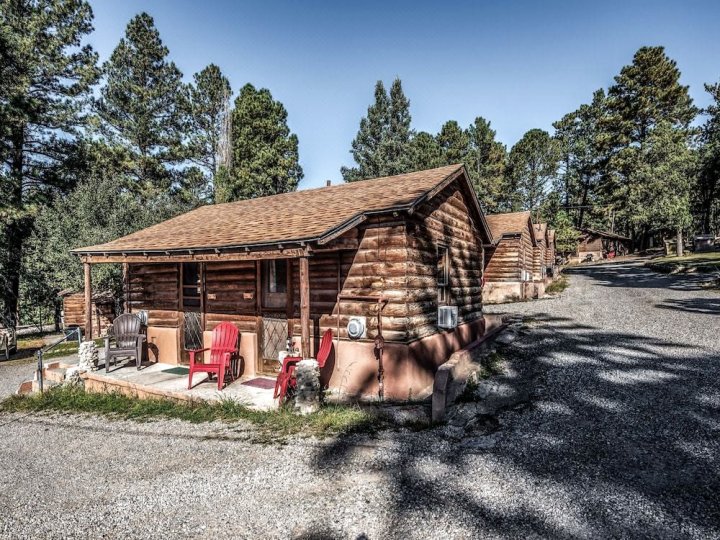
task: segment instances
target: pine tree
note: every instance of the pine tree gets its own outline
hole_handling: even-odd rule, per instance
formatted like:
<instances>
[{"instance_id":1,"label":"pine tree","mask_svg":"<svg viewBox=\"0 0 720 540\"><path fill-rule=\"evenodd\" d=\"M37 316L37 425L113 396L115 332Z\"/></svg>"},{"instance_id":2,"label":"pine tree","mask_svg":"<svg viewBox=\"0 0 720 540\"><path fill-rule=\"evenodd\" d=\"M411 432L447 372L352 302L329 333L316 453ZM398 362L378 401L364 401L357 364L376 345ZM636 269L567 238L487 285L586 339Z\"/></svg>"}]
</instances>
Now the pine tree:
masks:
<instances>
[{"instance_id":1,"label":"pine tree","mask_svg":"<svg viewBox=\"0 0 720 540\"><path fill-rule=\"evenodd\" d=\"M189 185L194 185L199 199L212 199L214 179L220 165L218 156L220 149L224 115L227 108L226 103L230 98L231 90L229 81L222 73L218 66L211 64L200 72L194 75L194 83L189 87L188 113L190 124L189 128L188 157L196 166L200 167L200 171L188 173L189 179L195 178L195 182L185 182Z\"/></svg>"},{"instance_id":2,"label":"pine tree","mask_svg":"<svg viewBox=\"0 0 720 540\"><path fill-rule=\"evenodd\" d=\"M615 84L608 90L607 115L604 121L604 130L607 134L606 146L610 155L603 184L603 189L608 203L618 208L618 220L627 226L631 235L642 247L649 236L651 223L638 221L636 217L637 209L625 203L631 198L636 200L639 192L652 190L652 186L636 185L636 182L643 182L647 175L637 173L648 165L643 161L648 155L643 148L660 122L666 124L666 129L674 129L684 133L686 138L690 133L690 124L697 112L688 93L688 87L680 84L680 72L675 62L666 56L663 47L642 47L635 53L632 64L624 67L615 79Z\"/></svg>"},{"instance_id":3,"label":"pine tree","mask_svg":"<svg viewBox=\"0 0 720 540\"><path fill-rule=\"evenodd\" d=\"M2 161L0 172L0 261L0 311L9 324L15 324L20 288L21 254L32 225L36 209L55 193L64 192L71 188L74 178L64 174L64 168L74 157L78 133L85 120L91 88L98 76L96 52L82 41L92 30L92 12L88 3L81 0L0 0L0 140L0 157Z\"/></svg>"},{"instance_id":4,"label":"pine tree","mask_svg":"<svg viewBox=\"0 0 720 540\"><path fill-rule=\"evenodd\" d=\"M444 123L436 138L439 145L442 151L442 160L443 164L452 164L465 163L467 159L469 148L469 138L467 133L460 126L457 121L451 120Z\"/></svg>"},{"instance_id":5,"label":"pine tree","mask_svg":"<svg viewBox=\"0 0 720 540\"><path fill-rule=\"evenodd\" d=\"M509 174L512 184L517 190L521 209L534 211L538 209L543 201L550 187L550 183L556 176L559 164L560 150L556 141L551 138L547 132L539 129L532 129L525 134L518 143L514 145L509 154Z\"/></svg>"},{"instance_id":6,"label":"pine tree","mask_svg":"<svg viewBox=\"0 0 720 540\"><path fill-rule=\"evenodd\" d=\"M146 13L141 13L132 19L127 26L125 35L103 67L105 81L97 107L103 132L108 142L125 148L127 155L127 170L134 184L133 189L148 199L177 186L180 172L177 167L184 159L182 144L186 130L186 89L182 82L182 74L175 64L167 60L169 51L163 44L152 17Z\"/></svg>"},{"instance_id":7,"label":"pine tree","mask_svg":"<svg viewBox=\"0 0 720 540\"><path fill-rule=\"evenodd\" d=\"M409 108L410 102L403 93L401 81L398 77L392 84L390 94L386 92L382 81L376 82L374 103L368 108L367 116L361 119L359 131L352 143L351 153L357 166L352 168L342 167L341 172L346 182L403 173L414 169L411 146L412 132L410 127L411 119Z\"/></svg>"},{"instance_id":8,"label":"pine tree","mask_svg":"<svg viewBox=\"0 0 720 540\"><path fill-rule=\"evenodd\" d=\"M367 116L361 119L358 133L352 143L351 153L357 166L352 168L341 167L341 173L345 181L353 181L382 176L385 168L382 146L386 138L386 133L389 120L390 101L382 81L377 81L374 93L374 102L368 109Z\"/></svg>"},{"instance_id":9,"label":"pine tree","mask_svg":"<svg viewBox=\"0 0 720 540\"><path fill-rule=\"evenodd\" d=\"M409 165L407 170L411 171L426 170L442 166L444 164L443 159L443 152L435 136L424 131L415 134L412 138L408 147L408 159Z\"/></svg>"},{"instance_id":10,"label":"pine tree","mask_svg":"<svg viewBox=\"0 0 720 540\"><path fill-rule=\"evenodd\" d=\"M706 120L702 127L701 132L700 164L695 201L700 231L704 233L714 233L720 230L720 83L714 84L705 84L705 89L710 95L713 101L703 112L706 116Z\"/></svg>"},{"instance_id":11,"label":"pine tree","mask_svg":"<svg viewBox=\"0 0 720 540\"><path fill-rule=\"evenodd\" d=\"M678 242L678 256L682 256L682 231L691 224L690 203L690 194L692 179L695 173L695 154L689 147L686 133L668 122L660 121L648 135L639 153L639 166L634 169L627 200L626 207L630 213L630 221L636 225L646 227L651 231L673 230L676 234Z\"/></svg>"},{"instance_id":12,"label":"pine tree","mask_svg":"<svg viewBox=\"0 0 720 540\"><path fill-rule=\"evenodd\" d=\"M565 207L577 207L576 227L580 228L584 226L588 206L596 200L597 190L603 177L608 155L604 150L604 142L606 135L603 125L606 112L606 98L604 90L598 90L593 95L592 103L588 105L584 104L577 110L567 114L559 121L553 124L556 131L554 136L558 143L561 154L560 163L563 168L561 188L560 189Z\"/></svg>"},{"instance_id":13,"label":"pine tree","mask_svg":"<svg viewBox=\"0 0 720 540\"><path fill-rule=\"evenodd\" d=\"M491 129L490 122L481 117L477 117L467 131L468 142L469 146L466 158L466 164L471 181L482 205L490 213L498 212L502 207L502 203L506 189L504 178L507 154L506 147L495 139L496 132Z\"/></svg>"},{"instance_id":14,"label":"pine tree","mask_svg":"<svg viewBox=\"0 0 720 540\"><path fill-rule=\"evenodd\" d=\"M233 133L232 148L233 156L231 168L216 177L216 198L219 203L276 194L295 190L303 175L299 161L297 136L291 133L287 123L287 112L282 103L273 99L269 90L265 89L258 90L250 84L245 84L235 101L235 107L232 114Z\"/></svg>"},{"instance_id":15,"label":"pine tree","mask_svg":"<svg viewBox=\"0 0 720 540\"><path fill-rule=\"evenodd\" d=\"M409 109L410 103L404 94L400 78L396 78L392 84L390 92L390 104L388 112L388 122L385 139L381 143L382 152L385 169L381 174L385 175L392 175L407 172L409 168L408 155L408 150L411 137L411 117Z\"/></svg>"}]
</instances>

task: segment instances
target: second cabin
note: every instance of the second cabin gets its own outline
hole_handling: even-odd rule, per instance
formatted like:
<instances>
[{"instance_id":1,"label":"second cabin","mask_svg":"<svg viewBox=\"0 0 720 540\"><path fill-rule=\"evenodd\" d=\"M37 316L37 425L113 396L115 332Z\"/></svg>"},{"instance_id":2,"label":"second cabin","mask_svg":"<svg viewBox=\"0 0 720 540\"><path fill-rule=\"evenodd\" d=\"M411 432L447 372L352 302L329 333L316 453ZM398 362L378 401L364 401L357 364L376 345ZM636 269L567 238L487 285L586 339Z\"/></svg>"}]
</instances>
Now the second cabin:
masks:
<instances>
[{"instance_id":1,"label":"second cabin","mask_svg":"<svg viewBox=\"0 0 720 540\"><path fill-rule=\"evenodd\" d=\"M543 246L538 240L538 232L532 222L530 211L487 215L486 220L492 233L492 242L485 250L485 277L484 300L488 303L508 302L540 297L544 292L545 266L544 262L545 252Z\"/></svg>"}]
</instances>

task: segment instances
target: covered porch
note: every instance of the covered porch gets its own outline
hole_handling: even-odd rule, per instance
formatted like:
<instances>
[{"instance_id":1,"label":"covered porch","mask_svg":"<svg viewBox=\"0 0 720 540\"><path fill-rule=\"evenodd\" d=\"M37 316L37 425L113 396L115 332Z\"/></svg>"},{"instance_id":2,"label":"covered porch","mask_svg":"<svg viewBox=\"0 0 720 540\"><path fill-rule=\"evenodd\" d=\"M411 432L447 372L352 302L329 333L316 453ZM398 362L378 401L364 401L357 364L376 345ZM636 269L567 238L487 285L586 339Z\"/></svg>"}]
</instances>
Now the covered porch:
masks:
<instances>
[{"instance_id":1,"label":"covered porch","mask_svg":"<svg viewBox=\"0 0 720 540\"><path fill-rule=\"evenodd\" d=\"M220 322L229 321L237 327L240 333L239 354L241 378L269 376L275 377L280 367L279 355L287 349L288 339L299 355L309 359L314 353L314 331L310 313L310 296L309 259L314 255L306 246L286 247L280 244L260 250L244 250L216 249L134 253L126 252L81 255L84 269L84 293L86 314L85 329L86 340L97 336L91 308L92 291L92 267L97 264L121 264L123 274L124 312L138 314L146 323L146 338L145 360L160 365L181 366L189 362L188 351L211 347L212 331Z\"/></svg>"}]
</instances>

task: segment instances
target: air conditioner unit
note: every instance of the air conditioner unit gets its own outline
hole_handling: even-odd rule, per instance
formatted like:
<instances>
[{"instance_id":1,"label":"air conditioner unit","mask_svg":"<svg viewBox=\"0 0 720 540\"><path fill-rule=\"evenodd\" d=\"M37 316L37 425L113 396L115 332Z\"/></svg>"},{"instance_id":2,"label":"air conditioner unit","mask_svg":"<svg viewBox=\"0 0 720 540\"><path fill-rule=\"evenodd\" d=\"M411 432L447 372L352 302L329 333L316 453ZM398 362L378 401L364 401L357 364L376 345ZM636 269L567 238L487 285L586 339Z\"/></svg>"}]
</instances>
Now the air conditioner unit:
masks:
<instances>
[{"instance_id":1,"label":"air conditioner unit","mask_svg":"<svg viewBox=\"0 0 720 540\"><path fill-rule=\"evenodd\" d=\"M445 329L452 329L457 327L458 321L458 306L440 306L438 309L438 327Z\"/></svg>"},{"instance_id":2,"label":"air conditioner unit","mask_svg":"<svg viewBox=\"0 0 720 540\"><path fill-rule=\"evenodd\" d=\"M354 316L349 319L347 327L347 333L349 338L354 340L358 339L362 339L367 337L367 318L363 316Z\"/></svg>"}]
</instances>

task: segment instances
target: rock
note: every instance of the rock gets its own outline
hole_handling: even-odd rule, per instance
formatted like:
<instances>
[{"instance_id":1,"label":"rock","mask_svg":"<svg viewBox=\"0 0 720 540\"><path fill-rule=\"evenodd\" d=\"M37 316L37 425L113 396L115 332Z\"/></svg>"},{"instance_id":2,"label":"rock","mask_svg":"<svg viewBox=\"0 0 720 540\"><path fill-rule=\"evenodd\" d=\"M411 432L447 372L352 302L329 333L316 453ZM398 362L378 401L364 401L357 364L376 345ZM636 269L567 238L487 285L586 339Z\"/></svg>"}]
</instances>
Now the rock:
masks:
<instances>
[{"instance_id":1,"label":"rock","mask_svg":"<svg viewBox=\"0 0 720 540\"><path fill-rule=\"evenodd\" d=\"M81 374L86 372L88 370L79 366L75 366L67 369L65 375L65 379L63 385L71 386L82 385L83 382L80 376Z\"/></svg>"},{"instance_id":2,"label":"rock","mask_svg":"<svg viewBox=\"0 0 720 540\"><path fill-rule=\"evenodd\" d=\"M311 359L306 359L299 362L295 369L296 385L295 411L303 415L309 414L317 411L320 407L320 370L317 360Z\"/></svg>"},{"instance_id":3,"label":"rock","mask_svg":"<svg viewBox=\"0 0 720 540\"><path fill-rule=\"evenodd\" d=\"M98 351L94 341L85 341L80 344L78 355L79 361L78 366L85 370L96 370L98 363Z\"/></svg>"},{"instance_id":4,"label":"rock","mask_svg":"<svg viewBox=\"0 0 720 540\"><path fill-rule=\"evenodd\" d=\"M517 337L517 332L509 330L501 334L495 341L503 345L508 345L515 341Z\"/></svg>"}]
</instances>

